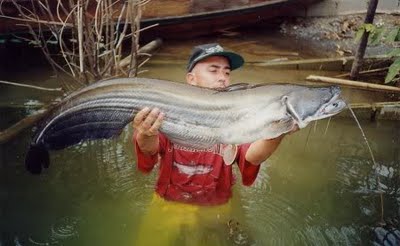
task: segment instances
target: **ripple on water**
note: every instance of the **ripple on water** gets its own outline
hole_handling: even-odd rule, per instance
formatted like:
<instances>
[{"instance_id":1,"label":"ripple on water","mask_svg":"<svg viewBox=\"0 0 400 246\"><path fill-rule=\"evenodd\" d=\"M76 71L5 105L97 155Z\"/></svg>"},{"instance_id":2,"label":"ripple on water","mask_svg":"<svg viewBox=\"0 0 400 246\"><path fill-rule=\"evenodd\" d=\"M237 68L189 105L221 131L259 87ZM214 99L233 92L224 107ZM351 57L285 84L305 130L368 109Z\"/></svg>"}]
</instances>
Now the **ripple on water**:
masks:
<instances>
[{"instance_id":1,"label":"ripple on water","mask_svg":"<svg viewBox=\"0 0 400 246\"><path fill-rule=\"evenodd\" d=\"M309 225L311 225L312 217L304 213L304 209L293 205L290 201L279 195L273 194L252 194L252 196L256 195L257 199L257 202L251 201L249 205L244 207L249 218L249 224L252 230L256 235L257 241L257 245L291 245L308 242L310 238L324 238L322 231L312 229ZM316 236L317 233L320 237Z\"/></svg>"},{"instance_id":2,"label":"ripple on water","mask_svg":"<svg viewBox=\"0 0 400 246\"><path fill-rule=\"evenodd\" d=\"M351 225L337 227L332 225L316 213L314 208L305 207L298 203L294 203L282 195L275 194L262 188L260 189L255 187L248 193L243 201L250 229L255 238L258 245L351 245L358 244L361 240L358 235L357 226ZM266 186L259 183L257 186L262 187Z\"/></svg>"},{"instance_id":3,"label":"ripple on water","mask_svg":"<svg viewBox=\"0 0 400 246\"><path fill-rule=\"evenodd\" d=\"M65 217L58 219L51 227L51 237L58 240L62 240L74 237L78 237L79 235L77 228L81 220L80 218L74 217Z\"/></svg>"},{"instance_id":4,"label":"ripple on water","mask_svg":"<svg viewBox=\"0 0 400 246\"><path fill-rule=\"evenodd\" d=\"M81 219L77 217L64 217L57 219L54 224L52 224L48 230L51 232L44 234L46 235L32 235L22 236L24 235L15 236L13 244L17 246L32 245L46 246L51 245L63 245L79 237L78 229Z\"/></svg>"},{"instance_id":5,"label":"ripple on water","mask_svg":"<svg viewBox=\"0 0 400 246\"><path fill-rule=\"evenodd\" d=\"M257 216L257 224L262 225L258 229L257 227L258 241L257 245L341 245L353 245L358 244L361 240L356 229L357 227L352 225L339 227L329 226L321 220L317 221L310 216L303 214L296 208L280 200L279 202L273 202L266 208L260 209L264 212L263 216ZM287 206L280 209L278 208L281 206Z\"/></svg>"},{"instance_id":6,"label":"ripple on water","mask_svg":"<svg viewBox=\"0 0 400 246\"><path fill-rule=\"evenodd\" d=\"M140 172L137 169L133 152L133 145L129 142L125 142L118 139L105 140L88 141L67 150L60 154L57 159L61 162L65 162L64 169L60 175L65 179L58 181L71 186L80 187L78 196L83 199L92 200L100 196L106 195L113 199L121 199L127 201L134 201L136 207L140 208L147 204L154 189L154 185L157 172L156 170L149 175L144 175ZM71 176L75 176L70 180L66 180L65 176Z\"/></svg>"},{"instance_id":7,"label":"ripple on water","mask_svg":"<svg viewBox=\"0 0 400 246\"><path fill-rule=\"evenodd\" d=\"M136 164L133 156L129 155L127 152L127 148L132 148L132 144L128 144L128 147L120 142L106 145L101 154L97 155L97 162L102 164L103 175L106 176L108 181L106 186L107 192L116 196L126 196L130 198L134 198L136 203L147 202L148 200L149 194L153 193L154 189L154 184L156 176L156 170L149 175L144 175L137 170Z\"/></svg>"}]
</instances>

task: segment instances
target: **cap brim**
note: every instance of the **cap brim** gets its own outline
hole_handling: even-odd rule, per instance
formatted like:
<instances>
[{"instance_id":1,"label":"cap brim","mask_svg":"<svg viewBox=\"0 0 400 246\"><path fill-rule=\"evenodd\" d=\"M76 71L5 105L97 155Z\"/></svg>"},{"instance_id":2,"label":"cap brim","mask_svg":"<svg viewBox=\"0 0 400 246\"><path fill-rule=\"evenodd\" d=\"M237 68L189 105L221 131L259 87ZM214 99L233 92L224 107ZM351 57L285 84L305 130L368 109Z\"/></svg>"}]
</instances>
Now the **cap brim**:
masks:
<instances>
[{"instance_id":1,"label":"cap brim","mask_svg":"<svg viewBox=\"0 0 400 246\"><path fill-rule=\"evenodd\" d=\"M212 53L202 56L200 56L191 63L193 64L189 70L190 70L200 61L208 57L213 56L221 56L226 57L229 61L231 70L234 70L244 65L244 61L243 57L236 53L227 51L222 51L220 52L216 52Z\"/></svg>"}]
</instances>

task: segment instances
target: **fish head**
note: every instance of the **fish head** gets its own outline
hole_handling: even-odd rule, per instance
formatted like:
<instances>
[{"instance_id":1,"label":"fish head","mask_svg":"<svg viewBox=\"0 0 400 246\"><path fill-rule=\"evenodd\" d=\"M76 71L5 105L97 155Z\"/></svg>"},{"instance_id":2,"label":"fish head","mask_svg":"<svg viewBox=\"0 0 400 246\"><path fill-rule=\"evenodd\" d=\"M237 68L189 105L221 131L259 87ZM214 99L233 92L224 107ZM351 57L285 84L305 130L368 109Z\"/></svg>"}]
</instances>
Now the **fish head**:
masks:
<instances>
[{"instance_id":1,"label":"fish head","mask_svg":"<svg viewBox=\"0 0 400 246\"><path fill-rule=\"evenodd\" d=\"M295 90L286 95L282 98L287 108L287 112L293 117L300 128L304 128L312 121L321 119L329 117L337 114L347 107L345 101L340 98L341 91L338 86L331 86L329 87L321 87L315 88L304 87L299 90Z\"/></svg>"}]
</instances>

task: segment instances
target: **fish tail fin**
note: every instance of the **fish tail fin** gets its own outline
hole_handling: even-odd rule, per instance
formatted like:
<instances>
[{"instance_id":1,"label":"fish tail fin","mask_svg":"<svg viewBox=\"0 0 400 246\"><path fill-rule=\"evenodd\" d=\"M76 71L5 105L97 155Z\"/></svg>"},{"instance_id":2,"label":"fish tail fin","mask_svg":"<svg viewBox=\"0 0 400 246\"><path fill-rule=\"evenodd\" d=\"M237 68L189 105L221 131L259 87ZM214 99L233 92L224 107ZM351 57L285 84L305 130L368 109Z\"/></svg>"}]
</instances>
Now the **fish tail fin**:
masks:
<instances>
[{"instance_id":1,"label":"fish tail fin","mask_svg":"<svg viewBox=\"0 0 400 246\"><path fill-rule=\"evenodd\" d=\"M29 149L26 156L25 161L25 166L28 171L33 174L40 174L41 172L43 167L48 169L49 165L49 153L46 148L42 145L36 145L32 144Z\"/></svg>"}]
</instances>

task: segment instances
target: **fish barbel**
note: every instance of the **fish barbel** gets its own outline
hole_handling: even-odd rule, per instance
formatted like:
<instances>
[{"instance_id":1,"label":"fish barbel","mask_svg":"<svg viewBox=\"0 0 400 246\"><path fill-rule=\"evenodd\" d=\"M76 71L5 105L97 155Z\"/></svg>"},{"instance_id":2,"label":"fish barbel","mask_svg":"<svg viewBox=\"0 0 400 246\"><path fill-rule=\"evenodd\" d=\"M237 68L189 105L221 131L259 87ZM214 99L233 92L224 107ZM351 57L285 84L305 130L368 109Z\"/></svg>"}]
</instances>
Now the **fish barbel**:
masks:
<instances>
[{"instance_id":1,"label":"fish barbel","mask_svg":"<svg viewBox=\"0 0 400 246\"><path fill-rule=\"evenodd\" d=\"M124 127L133 120L136 113L146 107L152 108L157 107L165 114L160 130L174 143L198 149L208 148L215 144L240 144L253 142L260 139L269 139L277 137L292 130L296 124L301 128L305 127L312 121L322 119L337 114L347 106L340 96L340 88L336 86L324 87L311 87L287 84L265 84L258 85L236 84L220 90L197 87L186 84L152 79L138 78L122 78L98 82L73 93L60 102L37 128L26 157L25 164L28 170L33 173L40 173L43 167L49 167L49 150L58 150L78 143L85 140L108 138L119 135Z\"/></svg>"}]
</instances>

